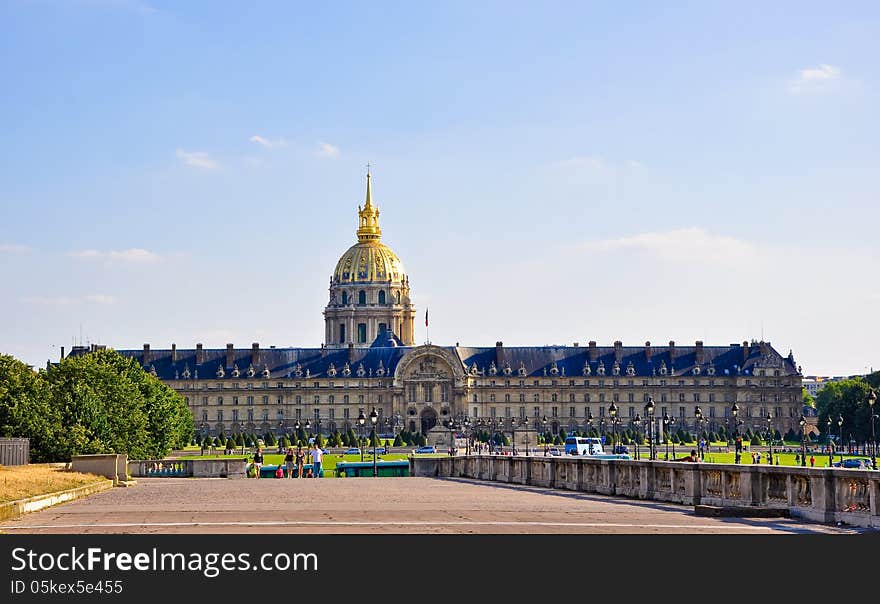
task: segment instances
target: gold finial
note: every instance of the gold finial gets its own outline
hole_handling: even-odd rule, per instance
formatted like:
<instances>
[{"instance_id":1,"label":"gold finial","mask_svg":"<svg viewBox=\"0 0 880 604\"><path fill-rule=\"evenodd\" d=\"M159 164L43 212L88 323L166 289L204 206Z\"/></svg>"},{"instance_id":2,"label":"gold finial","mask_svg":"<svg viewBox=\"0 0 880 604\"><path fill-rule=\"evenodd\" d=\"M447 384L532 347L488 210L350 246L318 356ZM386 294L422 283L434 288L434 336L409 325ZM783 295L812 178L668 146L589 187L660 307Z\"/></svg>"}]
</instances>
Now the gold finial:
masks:
<instances>
[{"instance_id":1,"label":"gold finial","mask_svg":"<svg viewBox=\"0 0 880 604\"><path fill-rule=\"evenodd\" d=\"M367 167L367 183L366 194L365 207L372 207L371 196L371 173L370 171L371 165L369 162L366 167Z\"/></svg>"},{"instance_id":2,"label":"gold finial","mask_svg":"<svg viewBox=\"0 0 880 604\"><path fill-rule=\"evenodd\" d=\"M378 220L379 214L379 209L372 204L371 193L371 179L370 164L367 164L367 186L365 203L363 209L358 206L359 222L359 226L357 233L359 243L363 243L371 241L378 241L381 236L381 231Z\"/></svg>"}]
</instances>

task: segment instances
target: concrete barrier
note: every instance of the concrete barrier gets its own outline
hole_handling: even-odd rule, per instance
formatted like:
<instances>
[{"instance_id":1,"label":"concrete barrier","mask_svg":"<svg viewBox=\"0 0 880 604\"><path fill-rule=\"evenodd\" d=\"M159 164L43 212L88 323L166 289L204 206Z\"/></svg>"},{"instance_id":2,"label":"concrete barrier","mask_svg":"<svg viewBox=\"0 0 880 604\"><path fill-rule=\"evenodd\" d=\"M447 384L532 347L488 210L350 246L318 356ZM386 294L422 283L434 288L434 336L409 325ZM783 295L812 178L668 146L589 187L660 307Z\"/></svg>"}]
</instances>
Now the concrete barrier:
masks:
<instances>
[{"instance_id":1,"label":"concrete barrier","mask_svg":"<svg viewBox=\"0 0 880 604\"><path fill-rule=\"evenodd\" d=\"M50 494L46 494L0 504L0 521L15 519L27 513L37 511L41 509L77 499L95 493L112 488L115 483L111 480L100 480L91 484Z\"/></svg>"},{"instance_id":2,"label":"concrete barrier","mask_svg":"<svg viewBox=\"0 0 880 604\"><path fill-rule=\"evenodd\" d=\"M443 458L410 458L411 476L461 477L677 503L684 505L787 510L790 516L825 523L841 522L853 526L880 528L880 471L830 468L806 468L802 467L594 459L587 457L458 456Z\"/></svg>"},{"instance_id":3,"label":"concrete barrier","mask_svg":"<svg viewBox=\"0 0 880 604\"><path fill-rule=\"evenodd\" d=\"M77 472L88 473L106 477L107 478L113 480L114 484L119 484L127 480L128 464L126 454L96 454L94 455L87 455L73 456L71 464L71 470Z\"/></svg>"}]
</instances>

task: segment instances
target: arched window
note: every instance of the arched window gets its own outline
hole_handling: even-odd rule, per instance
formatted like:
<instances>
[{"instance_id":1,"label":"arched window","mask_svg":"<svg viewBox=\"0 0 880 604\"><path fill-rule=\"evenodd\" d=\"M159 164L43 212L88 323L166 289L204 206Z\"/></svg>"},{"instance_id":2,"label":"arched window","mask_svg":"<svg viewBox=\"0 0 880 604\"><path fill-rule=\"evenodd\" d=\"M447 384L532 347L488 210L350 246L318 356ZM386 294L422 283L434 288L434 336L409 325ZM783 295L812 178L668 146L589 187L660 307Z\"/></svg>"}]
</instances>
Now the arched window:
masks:
<instances>
[{"instance_id":1,"label":"arched window","mask_svg":"<svg viewBox=\"0 0 880 604\"><path fill-rule=\"evenodd\" d=\"M397 304L401 304L401 293L402 292L398 291L396 293L396 300Z\"/></svg>"},{"instance_id":2,"label":"arched window","mask_svg":"<svg viewBox=\"0 0 880 604\"><path fill-rule=\"evenodd\" d=\"M343 291L342 296L342 304L343 306L348 305L349 301L348 293Z\"/></svg>"},{"instance_id":3,"label":"arched window","mask_svg":"<svg viewBox=\"0 0 880 604\"><path fill-rule=\"evenodd\" d=\"M378 304L383 305L387 304L386 303L386 293L384 290L380 290L378 294Z\"/></svg>"},{"instance_id":4,"label":"arched window","mask_svg":"<svg viewBox=\"0 0 880 604\"><path fill-rule=\"evenodd\" d=\"M361 305L365 305L366 303L366 293L364 290L360 290L358 294L358 304Z\"/></svg>"}]
</instances>

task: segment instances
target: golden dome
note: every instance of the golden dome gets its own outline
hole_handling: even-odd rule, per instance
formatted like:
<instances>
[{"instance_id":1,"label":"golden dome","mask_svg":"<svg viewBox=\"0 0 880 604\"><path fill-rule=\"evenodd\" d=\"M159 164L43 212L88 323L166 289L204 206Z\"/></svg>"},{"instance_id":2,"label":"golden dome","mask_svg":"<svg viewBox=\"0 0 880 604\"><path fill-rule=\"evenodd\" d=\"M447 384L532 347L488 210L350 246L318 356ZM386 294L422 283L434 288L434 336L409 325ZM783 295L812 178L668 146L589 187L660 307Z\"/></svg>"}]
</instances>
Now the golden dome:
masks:
<instances>
[{"instance_id":1,"label":"golden dome","mask_svg":"<svg viewBox=\"0 0 880 604\"><path fill-rule=\"evenodd\" d=\"M402 282L405 277L405 270L403 264L396 254L387 246L376 240L364 242L359 242L348 249L340 258L334 271L333 283L376 282Z\"/></svg>"},{"instance_id":2,"label":"golden dome","mask_svg":"<svg viewBox=\"0 0 880 604\"><path fill-rule=\"evenodd\" d=\"M363 208L358 207L359 225L357 232L358 242L346 251L339 260L334 271L333 283L374 282L402 282L405 278L405 271L402 263L396 254L387 246L380 242L381 230L379 226L379 209L372 204L371 191L371 176L368 170L365 204Z\"/></svg>"}]
</instances>

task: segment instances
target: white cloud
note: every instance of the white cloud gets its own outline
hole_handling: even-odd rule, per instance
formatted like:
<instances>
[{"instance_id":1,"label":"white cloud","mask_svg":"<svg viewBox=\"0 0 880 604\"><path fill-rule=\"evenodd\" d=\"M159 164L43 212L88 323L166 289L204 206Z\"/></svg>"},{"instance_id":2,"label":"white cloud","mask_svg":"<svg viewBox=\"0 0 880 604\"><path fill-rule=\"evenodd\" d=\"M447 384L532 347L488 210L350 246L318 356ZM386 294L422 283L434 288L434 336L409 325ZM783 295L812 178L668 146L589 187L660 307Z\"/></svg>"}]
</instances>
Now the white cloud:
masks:
<instances>
[{"instance_id":1,"label":"white cloud","mask_svg":"<svg viewBox=\"0 0 880 604\"><path fill-rule=\"evenodd\" d=\"M636 160L631 159L626 161L626 165L631 168L635 169L639 169L644 167L644 164Z\"/></svg>"},{"instance_id":2,"label":"white cloud","mask_svg":"<svg viewBox=\"0 0 880 604\"><path fill-rule=\"evenodd\" d=\"M334 159L338 158L340 154L339 148L331 144L323 142L319 142L318 147L315 153L318 157Z\"/></svg>"},{"instance_id":3,"label":"white cloud","mask_svg":"<svg viewBox=\"0 0 880 604\"><path fill-rule=\"evenodd\" d=\"M30 252L31 248L27 246L18 244L0 244L0 253L18 254Z\"/></svg>"},{"instance_id":4,"label":"white cloud","mask_svg":"<svg viewBox=\"0 0 880 604\"><path fill-rule=\"evenodd\" d=\"M613 239L585 242L580 247L584 250L599 253L609 253L630 250L646 253L668 260L710 263L739 263L756 258L759 250L753 243L732 237L709 233L701 228L692 227L660 232L651 232Z\"/></svg>"},{"instance_id":5,"label":"white cloud","mask_svg":"<svg viewBox=\"0 0 880 604\"><path fill-rule=\"evenodd\" d=\"M248 141L252 143L258 144L266 148L287 147L287 142L283 139L279 139L274 141L266 138L259 135L254 135Z\"/></svg>"},{"instance_id":6,"label":"white cloud","mask_svg":"<svg viewBox=\"0 0 880 604\"><path fill-rule=\"evenodd\" d=\"M148 250L140 248L133 248L124 250L114 250L102 251L91 249L72 252L69 255L78 258L96 260L103 260L109 262L118 262L142 264L146 264L155 263L161 261L161 256Z\"/></svg>"},{"instance_id":7,"label":"white cloud","mask_svg":"<svg viewBox=\"0 0 880 604\"><path fill-rule=\"evenodd\" d=\"M100 294L93 294L80 297L56 296L57 297L45 296L34 296L22 298L22 301L26 303L47 306L67 306L77 304L92 304L109 305L114 304L118 301L116 297Z\"/></svg>"},{"instance_id":8,"label":"white cloud","mask_svg":"<svg viewBox=\"0 0 880 604\"><path fill-rule=\"evenodd\" d=\"M604 170L608 166L602 158L594 156L575 156L555 163L556 166L567 168L571 168L595 170Z\"/></svg>"},{"instance_id":9,"label":"white cloud","mask_svg":"<svg viewBox=\"0 0 880 604\"><path fill-rule=\"evenodd\" d=\"M211 158L208 153L202 152L188 152L177 148L176 153L177 158L181 160L186 165L202 169L212 170L217 168L218 166L217 162Z\"/></svg>"},{"instance_id":10,"label":"white cloud","mask_svg":"<svg viewBox=\"0 0 880 604\"><path fill-rule=\"evenodd\" d=\"M830 86L831 82L840 78L841 71L839 67L824 63L817 66L799 70L797 76L789 82L789 90L794 93L806 92L823 90Z\"/></svg>"}]
</instances>

